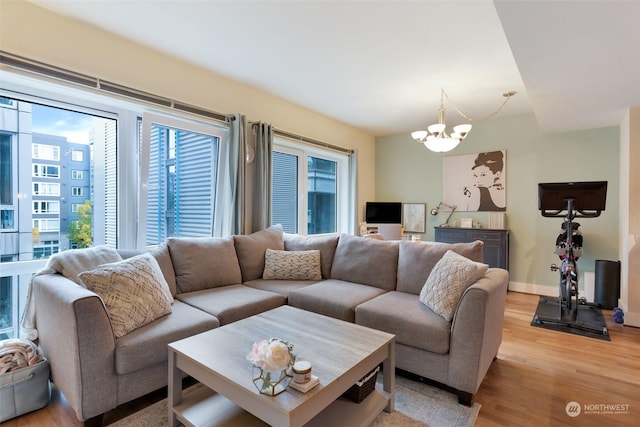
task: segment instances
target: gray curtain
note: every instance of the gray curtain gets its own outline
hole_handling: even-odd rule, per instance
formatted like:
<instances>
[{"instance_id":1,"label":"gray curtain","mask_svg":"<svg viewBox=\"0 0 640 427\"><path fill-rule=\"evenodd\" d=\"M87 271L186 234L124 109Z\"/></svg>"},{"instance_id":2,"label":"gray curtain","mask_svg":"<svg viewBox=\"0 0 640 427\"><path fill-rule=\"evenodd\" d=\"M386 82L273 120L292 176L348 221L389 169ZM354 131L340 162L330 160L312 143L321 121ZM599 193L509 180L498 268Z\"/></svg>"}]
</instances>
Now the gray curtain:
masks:
<instances>
[{"instance_id":1,"label":"gray curtain","mask_svg":"<svg viewBox=\"0 0 640 427\"><path fill-rule=\"evenodd\" d=\"M246 153L246 117L236 113L231 122L229 140L227 144L222 144L221 148L219 170L219 193L217 197L214 221L214 236L228 236L234 234L244 234L245 197Z\"/></svg>"},{"instance_id":2,"label":"gray curtain","mask_svg":"<svg viewBox=\"0 0 640 427\"><path fill-rule=\"evenodd\" d=\"M353 149L349 155L349 225L348 234L357 234L359 231L358 208L358 181L357 177L358 165L358 161L357 150Z\"/></svg>"},{"instance_id":3,"label":"gray curtain","mask_svg":"<svg viewBox=\"0 0 640 427\"><path fill-rule=\"evenodd\" d=\"M272 163L273 133L272 125L259 122L253 124L253 129L255 136L255 168L254 183L252 203L252 225L253 231L261 230L271 225L271 197Z\"/></svg>"}]
</instances>

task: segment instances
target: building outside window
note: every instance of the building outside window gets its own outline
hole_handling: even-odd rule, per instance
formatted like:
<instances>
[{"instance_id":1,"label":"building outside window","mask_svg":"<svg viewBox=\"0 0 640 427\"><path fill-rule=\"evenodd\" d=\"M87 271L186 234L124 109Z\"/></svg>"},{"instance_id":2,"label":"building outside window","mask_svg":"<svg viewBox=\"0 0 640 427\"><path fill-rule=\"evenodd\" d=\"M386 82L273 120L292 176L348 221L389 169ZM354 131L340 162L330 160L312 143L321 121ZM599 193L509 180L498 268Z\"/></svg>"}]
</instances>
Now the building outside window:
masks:
<instances>
[{"instance_id":1,"label":"building outside window","mask_svg":"<svg viewBox=\"0 0 640 427\"><path fill-rule=\"evenodd\" d=\"M313 234L348 232L348 218L347 209L349 193L347 172L348 166L348 155L277 138L274 142L272 166L272 224L282 224L284 231L292 233Z\"/></svg>"},{"instance_id":2,"label":"building outside window","mask_svg":"<svg viewBox=\"0 0 640 427\"><path fill-rule=\"evenodd\" d=\"M78 180L83 180L84 178L84 171L80 170L74 170L76 169L72 170L72 174L71 179Z\"/></svg>"}]
</instances>

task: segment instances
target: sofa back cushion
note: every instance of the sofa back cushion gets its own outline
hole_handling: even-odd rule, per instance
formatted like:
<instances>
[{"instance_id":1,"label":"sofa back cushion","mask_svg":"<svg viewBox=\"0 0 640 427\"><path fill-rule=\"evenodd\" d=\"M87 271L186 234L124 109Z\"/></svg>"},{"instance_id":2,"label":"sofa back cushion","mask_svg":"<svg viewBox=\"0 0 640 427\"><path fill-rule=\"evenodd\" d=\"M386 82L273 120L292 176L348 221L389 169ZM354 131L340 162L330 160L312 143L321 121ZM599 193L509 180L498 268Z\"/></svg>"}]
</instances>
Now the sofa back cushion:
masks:
<instances>
[{"instance_id":1,"label":"sofa back cushion","mask_svg":"<svg viewBox=\"0 0 640 427\"><path fill-rule=\"evenodd\" d=\"M320 251L322 278L327 279L331 277L331 270L338 241L340 235L334 234L326 235L306 236L294 234L284 233L284 248L288 251L295 251L318 250Z\"/></svg>"},{"instance_id":2,"label":"sofa back cushion","mask_svg":"<svg viewBox=\"0 0 640 427\"><path fill-rule=\"evenodd\" d=\"M179 238L171 237L167 239L167 243L175 272L178 294L216 287L241 283L241 275L240 268L236 254L232 237L221 238L209 237Z\"/></svg>"},{"instance_id":3,"label":"sofa back cushion","mask_svg":"<svg viewBox=\"0 0 640 427\"><path fill-rule=\"evenodd\" d=\"M477 262L483 262L483 241L476 241L468 243L455 243L451 244L447 243L425 242L406 242L402 241L399 246L399 254L397 280L397 291L405 292L410 294L419 295L433 268L449 249L450 250L471 260Z\"/></svg>"},{"instance_id":4,"label":"sofa back cushion","mask_svg":"<svg viewBox=\"0 0 640 427\"><path fill-rule=\"evenodd\" d=\"M339 238L331 271L331 278L363 284L387 290L395 290L398 261L398 242L384 241L343 234Z\"/></svg>"},{"instance_id":5,"label":"sofa back cushion","mask_svg":"<svg viewBox=\"0 0 640 427\"><path fill-rule=\"evenodd\" d=\"M281 225L276 225L249 235L234 235L233 238L238 259L241 271L242 281L244 282L257 279L262 278L265 265L265 255L266 249L280 250L284 250L283 231Z\"/></svg>"},{"instance_id":6,"label":"sofa back cushion","mask_svg":"<svg viewBox=\"0 0 640 427\"><path fill-rule=\"evenodd\" d=\"M177 292L175 273L172 261L166 241L160 244L148 247L144 249L117 249L117 251L123 259L127 259L148 252L155 258L158 263L171 292L171 294L174 298Z\"/></svg>"}]
</instances>

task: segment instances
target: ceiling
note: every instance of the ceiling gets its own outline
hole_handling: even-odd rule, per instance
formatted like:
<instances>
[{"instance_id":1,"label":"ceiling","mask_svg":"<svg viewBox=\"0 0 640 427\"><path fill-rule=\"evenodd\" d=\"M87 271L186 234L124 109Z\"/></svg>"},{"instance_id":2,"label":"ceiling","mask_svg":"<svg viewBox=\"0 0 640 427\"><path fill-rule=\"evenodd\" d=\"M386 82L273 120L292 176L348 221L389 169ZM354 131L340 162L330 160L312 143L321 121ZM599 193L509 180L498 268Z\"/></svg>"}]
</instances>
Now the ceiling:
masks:
<instances>
[{"instance_id":1,"label":"ceiling","mask_svg":"<svg viewBox=\"0 0 640 427\"><path fill-rule=\"evenodd\" d=\"M477 120L498 109L505 91L518 91L499 116L534 112L544 132L556 132L619 125L628 106L640 106L640 2L599 0L563 2L557 1L474 0L468 1L434 0L412 1L334 1L92 0L29 0L35 4L88 23L131 40L359 128L377 136L408 132L436 122L441 88L446 90L452 103L445 101L448 125L466 122L452 107Z\"/></svg>"}]
</instances>

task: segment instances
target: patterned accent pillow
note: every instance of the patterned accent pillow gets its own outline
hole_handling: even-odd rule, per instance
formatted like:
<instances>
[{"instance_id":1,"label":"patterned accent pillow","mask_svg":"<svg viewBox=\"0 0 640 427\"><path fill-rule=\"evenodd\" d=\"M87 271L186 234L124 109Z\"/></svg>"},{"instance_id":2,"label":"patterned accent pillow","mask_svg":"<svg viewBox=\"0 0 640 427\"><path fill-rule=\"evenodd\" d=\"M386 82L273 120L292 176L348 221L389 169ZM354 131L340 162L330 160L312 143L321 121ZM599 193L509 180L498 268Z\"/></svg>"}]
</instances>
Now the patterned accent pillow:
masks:
<instances>
[{"instance_id":1,"label":"patterned accent pillow","mask_svg":"<svg viewBox=\"0 0 640 427\"><path fill-rule=\"evenodd\" d=\"M284 251L269 249L267 248L265 254L265 266L262 278L268 280L322 280L320 250L295 251Z\"/></svg>"},{"instance_id":2,"label":"patterned accent pillow","mask_svg":"<svg viewBox=\"0 0 640 427\"><path fill-rule=\"evenodd\" d=\"M438 261L429 275L420 293L419 300L436 313L448 321L452 320L454 314L460 299L465 290L485 275L489 265L472 261L450 250L448 250L442 258Z\"/></svg>"},{"instance_id":3,"label":"patterned accent pillow","mask_svg":"<svg viewBox=\"0 0 640 427\"><path fill-rule=\"evenodd\" d=\"M101 265L96 269L79 275L86 287L100 296L104 302L110 318L115 337L119 338L136 329L153 321L162 316L171 313L173 299L169 287L155 258L149 252L119 262Z\"/></svg>"}]
</instances>

